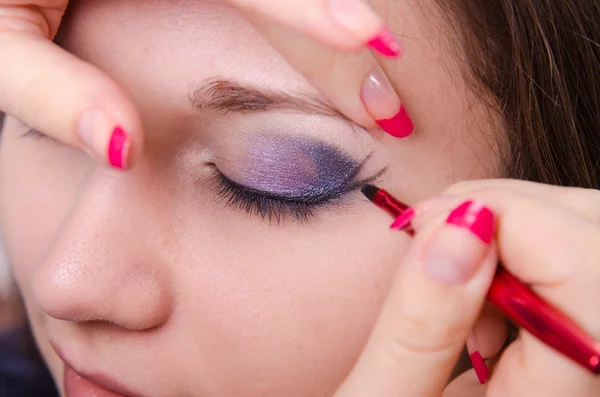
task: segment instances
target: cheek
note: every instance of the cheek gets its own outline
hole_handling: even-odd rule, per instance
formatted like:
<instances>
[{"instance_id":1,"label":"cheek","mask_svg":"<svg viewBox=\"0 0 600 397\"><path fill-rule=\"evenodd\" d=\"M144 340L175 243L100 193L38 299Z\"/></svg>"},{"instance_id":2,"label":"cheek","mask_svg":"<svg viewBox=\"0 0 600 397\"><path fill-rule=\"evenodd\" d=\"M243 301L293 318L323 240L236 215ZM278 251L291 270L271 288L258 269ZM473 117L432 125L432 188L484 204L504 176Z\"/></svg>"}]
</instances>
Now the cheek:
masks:
<instances>
[{"instance_id":1,"label":"cheek","mask_svg":"<svg viewBox=\"0 0 600 397\"><path fill-rule=\"evenodd\" d=\"M345 377L362 348L386 295L405 246L397 235L391 236L381 219L331 219L312 227L267 225L254 222L238 222L238 227L225 233L221 225L215 225L213 233L220 235L218 246L211 255L205 247L197 247L198 260L192 261L178 275L179 312L174 321L186 322L186 328L197 330L187 335L188 343L182 344L201 347L207 362L219 362L246 385L254 384L259 379L269 379L272 386L277 383L283 390L303 384L311 384L316 390L333 388ZM207 264L201 270L195 266L199 263ZM198 251L203 251L202 260Z\"/></svg>"},{"instance_id":2,"label":"cheek","mask_svg":"<svg viewBox=\"0 0 600 397\"><path fill-rule=\"evenodd\" d=\"M25 304L32 331L42 354L46 359L50 370L56 379L60 379L62 365L47 342L44 332L44 316L32 296L32 281L35 270L41 263L46 251L50 248L52 240L75 199L78 187L82 185L86 173L91 163L85 156L51 142L20 138L25 131L24 127L18 125L14 120L8 116L1 136L0 153L0 229L2 233L3 248Z\"/></svg>"},{"instance_id":3,"label":"cheek","mask_svg":"<svg viewBox=\"0 0 600 397\"><path fill-rule=\"evenodd\" d=\"M26 129L11 118L7 117L0 147L0 225L7 255L21 288L26 288L28 274L44 255L44 251L74 202L77 193L92 163L85 155L47 139L23 138Z\"/></svg>"}]
</instances>

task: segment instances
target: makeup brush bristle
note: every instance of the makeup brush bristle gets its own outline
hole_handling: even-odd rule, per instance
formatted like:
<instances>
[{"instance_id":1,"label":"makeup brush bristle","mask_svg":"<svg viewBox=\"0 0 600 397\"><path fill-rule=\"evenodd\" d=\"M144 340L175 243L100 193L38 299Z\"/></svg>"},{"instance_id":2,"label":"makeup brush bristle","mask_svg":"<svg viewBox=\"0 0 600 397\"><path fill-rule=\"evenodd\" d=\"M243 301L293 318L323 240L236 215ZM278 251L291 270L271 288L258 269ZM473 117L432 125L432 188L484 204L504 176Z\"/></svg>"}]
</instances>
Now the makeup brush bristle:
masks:
<instances>
[{"instance_id":1,"label":"makeup brush bristle","mask_svg":"<svg viewBox=\"0 0 600 397\"><path fill-rule=\"evenodd\" d=\"M375 186L369 184L365 184L361 189L361 192L371 201L373 201L376 195L380 189Z\"/></svg>"}]
</instances>

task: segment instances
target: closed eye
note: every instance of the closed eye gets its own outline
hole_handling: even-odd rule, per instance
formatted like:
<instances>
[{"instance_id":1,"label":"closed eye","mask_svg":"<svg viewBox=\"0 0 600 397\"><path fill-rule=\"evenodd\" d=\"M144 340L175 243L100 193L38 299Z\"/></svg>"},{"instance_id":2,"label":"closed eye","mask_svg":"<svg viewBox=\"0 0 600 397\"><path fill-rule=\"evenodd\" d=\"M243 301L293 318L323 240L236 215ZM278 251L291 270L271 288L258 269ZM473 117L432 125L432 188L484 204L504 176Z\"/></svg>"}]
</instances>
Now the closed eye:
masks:
<instances>
[{"instance_id":1,"label":"closed eye","mask_svg":"<svg viewBox=\"0 0 600 397\"><path fill-rule=\"evenodd\" d=\"M232 180L219 171L216 166L213 175L213 189L220 201L233 208L241 210L248 214L279 223L291 220L301 224L317 217L319 210L339 204L350 194L359 190L364 184L371 183L378 179L386 170L385 168L368 178L364 179L357 178L366 160L351 172L346 180L334 189L316 194L290 195L275 194L248 187Z\"/></svg>"}]
</instances>

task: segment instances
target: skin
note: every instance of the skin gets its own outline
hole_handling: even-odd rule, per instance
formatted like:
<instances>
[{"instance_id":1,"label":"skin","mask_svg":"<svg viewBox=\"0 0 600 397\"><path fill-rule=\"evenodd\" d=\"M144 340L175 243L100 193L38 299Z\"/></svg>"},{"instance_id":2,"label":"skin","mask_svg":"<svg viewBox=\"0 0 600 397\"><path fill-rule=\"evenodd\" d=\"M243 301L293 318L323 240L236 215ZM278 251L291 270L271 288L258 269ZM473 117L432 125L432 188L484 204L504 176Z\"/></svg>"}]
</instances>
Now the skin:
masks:
<instances>
[{"instance_id":1,"label":"skin","mask_svg":"<svg viewBox=\"0 0 600 397\"><path fill-rule=\"evenodd\" d=\"M444 17L423 1L374 1L374 7L403 41L407 55L401 61L382 63L416 124L414 135L401 141L372 128L369 132L336 117L281 110L244 114L194 109L188 98L198 84L221 77L263 89L319 95L244 19L221 3L197 1L176 3L86 0L75 4L58 37L62 47L106 72L132 96L144 128L144 152L133 169L125 174L103 167L81 152L48 139L22 137L28 127L8 116L0 145L0 221L9 261L26 305L37 342L60 389L62 381L62 363L49 344L51 340L82 371L108 374L146 396L190 395L255 396L329 396L353 366L369 334L409 240L385 230L390 220L354 190L338 204L315 210L317 217L300 223L287 218L278 224L227 206L215 195L212 163L231 179L243 184L244 169L258 159L248 159L258 135L316 140L337 148L359 162L370 156L359 176L368 178L387 168L377 182L409 204L437 194L458 180L496 176L495 121L466 87Z\"/></svg>"}]
</instances>

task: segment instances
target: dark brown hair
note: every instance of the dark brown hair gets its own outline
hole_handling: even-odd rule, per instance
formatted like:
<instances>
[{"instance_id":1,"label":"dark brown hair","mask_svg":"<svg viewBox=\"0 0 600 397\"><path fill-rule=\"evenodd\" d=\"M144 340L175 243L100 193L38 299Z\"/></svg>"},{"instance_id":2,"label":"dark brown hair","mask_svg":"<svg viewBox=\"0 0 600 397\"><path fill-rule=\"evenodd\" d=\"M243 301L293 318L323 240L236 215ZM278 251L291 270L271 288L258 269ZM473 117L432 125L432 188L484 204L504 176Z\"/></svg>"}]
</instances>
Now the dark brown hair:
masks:
<instances>
[{"instance_id":1,"label":"dark brown hair","mask_svg":"<svg viewBox=\"0 0 600 397\"><path fill-rule=\"evenodd\" d=\"M600 189L600 3L595 0L436 0L452 26L456 27L466 66L464 77L473 90L501 120L501 163L504 167L500 176L558 185ZM453 377L469 367L468 358L463 353ZM517 330L510 326L508 343L516 338Z\"/></svg>"},{"instance_id":2,"label":"dark brown hair","mask_svg":"<svg viewBox=\"0 0 600 397\"><path fill-rule=\"evenodd\" d=\"M600 3L595 0L436 0L457 28L467 61L468 69L465 76L477 93L497 111L506 133L506 141L501 155L505 168L502 176L559 185L600 188Z\"/></svg>"}]
</instances>

